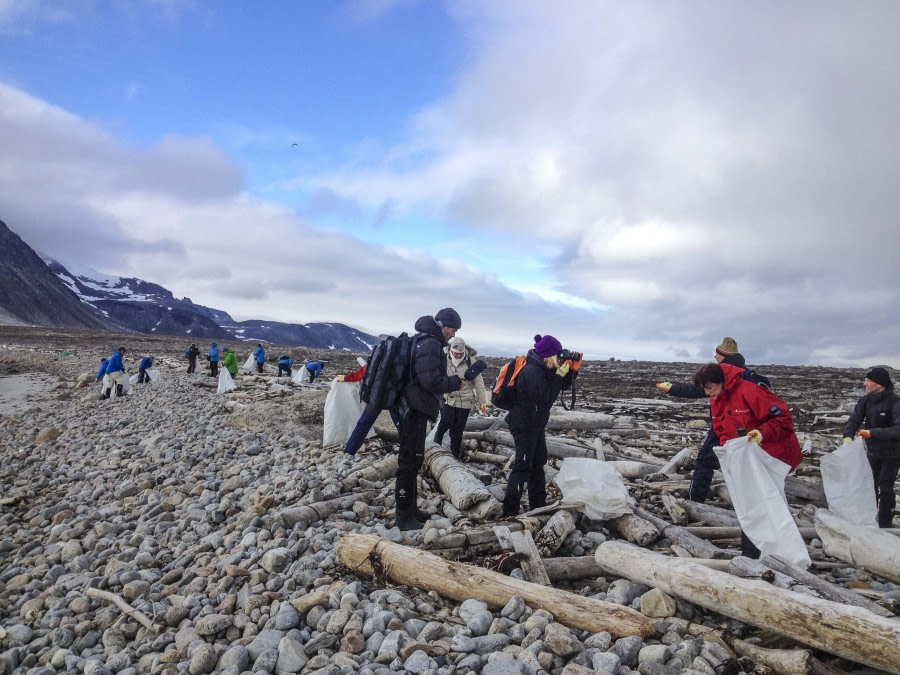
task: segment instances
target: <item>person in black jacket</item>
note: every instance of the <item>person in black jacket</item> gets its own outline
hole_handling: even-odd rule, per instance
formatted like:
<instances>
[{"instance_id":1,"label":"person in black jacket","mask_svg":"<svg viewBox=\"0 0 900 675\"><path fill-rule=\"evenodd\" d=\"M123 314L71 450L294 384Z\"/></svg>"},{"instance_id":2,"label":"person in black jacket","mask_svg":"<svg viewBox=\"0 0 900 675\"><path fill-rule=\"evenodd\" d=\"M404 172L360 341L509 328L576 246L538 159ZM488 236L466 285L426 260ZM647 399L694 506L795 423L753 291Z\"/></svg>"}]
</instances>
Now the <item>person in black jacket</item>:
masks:
<instances>
[{"instance_id":1,"label":"person in black jacket","mask_svg":"<svg viewBox=\"0 0 900 675\"><path fill-rule=\"evenodd\" d=\"M867 458L872 469L878 505L877 521L880 528L888 528L892 526L894 508L896 504L894 485L900 472L900 399L895 392L894 385L887 370L881 367L876 367L869 370L864 379L865 395L860 398L843 430L844 444L851 442L855 433L865 439Z\"/></svg>"},{"instance_id":2,"label":"person in black jacket","mask_svg":"<svg viewBox=\"0 0 900 675\"><path fill-rule=\"evenodd\" d=\"M461 317L452 307L440 310L435 316L421 316L415 323L416 341L412 357L411 381L405 388L398 411L399 448L398 465L395 482L396 512L396 525L402 530L421 529L430 515L419 509L417 503L417 475L424 461L424 452L428 421L435 422L438 416L442 395L460 389L463 381L456 375L448 376L443 348L461 326Z\"/></svg>"},{"instance_id":3,"label":"person in black jacket","mask_svg":"<svg viewBox=\"0 0 900 675\"><path fill-rule=\"evenodd\" d=\"M570 371L568 362L560 363L559 356L562 351L561 343L555 337L536 335L534 348L528 352L525 363L515 380L515 398L506 417L506 421L515 442L515 455L508 481L503 506L503 517L514 517L519 513L523 491L527 485L529 510L545 506L547 498L544 467L547 460L545 429L549 420L550 410L561 390L570 388L575 375Z\"/></svg>"},{"instance_id":4,"label":"person in black jacket","mask_svg":"<svg viewBox=\"0 0 900 675\"><path fill-rule=\"evenodd\" d=\"M193 342L187 350L187 357L189 361L189 364L187 372L192 373L196 372L197 360L200 354L200 350Z\"/></svg>"},{"instance_id":5,"label":"person in black jacket","mask_svg":"<svg viewBox=\"0 0 900 675\"><path fill-rule=\"evenodd\" d=\"M704 503L707 499L714 473L720 466L718 459L712 449L720 444L711 424L707 436L699 450L694 465L689 495L689 501ZM715 359L719 364L724 363L742 368L745 368L745 360L738 350L738 345L732 337L725 337L722 342L715 350ZM704 390L693 383L680 383L660 382L655 386L670 395L686 398L709 398Z\"/></svg>"}]
</instances>

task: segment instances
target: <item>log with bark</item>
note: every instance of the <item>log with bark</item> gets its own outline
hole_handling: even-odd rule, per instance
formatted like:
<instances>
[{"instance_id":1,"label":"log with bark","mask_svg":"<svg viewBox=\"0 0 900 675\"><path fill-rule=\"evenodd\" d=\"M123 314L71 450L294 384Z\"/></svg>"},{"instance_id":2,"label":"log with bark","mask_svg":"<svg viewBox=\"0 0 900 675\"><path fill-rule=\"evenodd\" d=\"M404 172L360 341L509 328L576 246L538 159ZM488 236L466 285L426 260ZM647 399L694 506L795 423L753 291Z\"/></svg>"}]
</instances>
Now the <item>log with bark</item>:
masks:
<instances>
[{"instance_id":1,"label":"log with bark","mask_svg":"<svg viewBox=\"0 0 900 675\"><path fill-rule=\"evenodd\" d=\"M606 521L612 528L618 532L629 541L640 546L648 546L660 536L660 529L653 523L646 519L633 514L625 514Z\"/></svg>"},{"instance_id":2,"label":"log with bark","mask_svg":"<svg viewBox=\"0 0 900 675\"><path fill-rule=\"evenodd\" d=\"M438 483L442 491L455 507L471 518L482 521L499 516L503 507L492 495L483 483L476 478L469 470L444 447L435 443L430 443L426 445L424 467Z\"/></svg>"},{"instance_id":3,"label":"log with bark","mask_svg":"<svg viewBox=\"0 0 900 675\"><path fill-rule=\"evenodd\" d=\"M651 474L659 472L660 466L633 460L620 461L622 460L614 460L605 462L617 471L623 478L631 480L636 480Z\"/></svg>"},{"instance_id":4,"label":"log with bark","mask_svg":"<svg viewBox=\"0 0 900 675\"><path fill-rule=\"evenodd\" d=\"M702 522L708 525L726 527L739 527L739 523L735 512L708 504L685 500L679 502L681 507L687 512L691 522Z\"/></svg>"},{"instance_id":5,"label":"log with bark","mask_svg":"<svg viewBox=\"0 0 900 675\"><path fill-rule=\"evenodd\" d=\"M344 534L338 544L337 553L339 562L352 572L364 574L425 590L433 590L443 596L460 602L472 598L481 599L493 608L502 608L513 595L520 596L530 607L546 609L561 623L567 626L593 632L607 631L615 637L636 636L647 637L653 633L653 621L634 610L620 605L581 596L561 590L515 579L496 572L453 561L448 561L419 549L410 548L370 535Z\"/></svg>"},{"instance_id":6,"label":"log with bark","mask_svg":"<svg viewBox=\"0 0 900 675\"><path fill-rule=\"evenodd\" d=\"M398 460L396 454L391 454L386 457L374 463L359 469L347 475L342 484L345 491L351 490L357 486L361 480L365 480L373 482L386 480L395 476L398 466Z\"/></svg>"},{"instance_id":7,"label":"log with bark","mask_svg":"<svg viewBox=\"0 0 900 675\"><path fill-rule=\"evenodd\" d=\"M735 577L680 558L671 558L619 541L607 541L600 545L595 554L598 563L608 572L657 588L672 595L746 623L766 629L829 653L893 673L900 674L900 622L878 616L866 610L775 588L765 582Z\"/></svg>"},{"instance_id":8,"label":"log with bark","mask_svg":"<svg viewBox=\"0 0 900 675\"><path fill-rule=\"evenodd\" d=\"M299 525L300 529L305 529L319 520L323 520L335 512L349 509L357 500L369 503L377 496L378 491L369 491L344 495L328 500L322 501L307 505L286 508L276 514L276 521L288 531Z\"/></svg>"},{"instance_id":9,"label":"log with bark","mask_svg":"<svg viewBox=\"0 0 900 675\"><path fill-rule=\"evenodd\" d=\"M596 450L579 444L548 437L546 440L548 456L557 458L574 457L583 457L596 458ZM464 439L475 439L484 442L506 446L512 448L516 447L511 433L507 432L491 430L476 432L464 432Z\"/></svg>"},{"instance_id":10,"label":"log with bark","mask_svg":"<svg viewBox=\"0 0 900 675\"><path fill-rule=\"evenodd\" d=\"M647 520L658 528L661 535L669 539L675 544L687 551L692 557L719 559L733 557L728 553L708 541L699 538L692 534L683 527L669 523L663 519L639 507L634 507L635 515Z\"/></svg>"},{"instance_id":11,"label":"log with bark","mask_svg":"<svg viewBox=\"0 0 900 675\"><path fill-rule=\"evenodd\" d=\"M576 517L570 510L562 509L554 513L534 538L535 543L542 557L548 557L559 548L568 535L576 529Z\"/></svg>"},{"instance_id":12,"label":"log with bark","mask_svg":"<svg viewBox=\"0 0 900 675\"><path fill-rule=\"evenodd\" d=\"M900 582L900 539L890 534L873 527L863 527L852 524L836 516L826 509L818 509L815 514L815 527L827 555L838 558L896 582Z\"/></svg>"}]
</instances>

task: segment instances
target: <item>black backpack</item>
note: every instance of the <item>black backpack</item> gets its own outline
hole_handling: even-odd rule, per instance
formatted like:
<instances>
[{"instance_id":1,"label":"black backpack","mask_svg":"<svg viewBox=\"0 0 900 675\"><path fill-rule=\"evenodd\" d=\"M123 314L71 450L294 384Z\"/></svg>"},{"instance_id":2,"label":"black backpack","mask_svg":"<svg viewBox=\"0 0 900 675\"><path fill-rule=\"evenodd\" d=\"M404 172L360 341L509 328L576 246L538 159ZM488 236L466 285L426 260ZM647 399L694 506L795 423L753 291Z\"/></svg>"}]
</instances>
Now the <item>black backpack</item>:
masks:
<instances>
[{"instance_id":1,"label":"black backpack","mask_svg":"<svg viewBox=\"0 0 900 675\"><path fill-rule=\"evenodd\" d=\"M411 337L404 332L395 337L389 336L374 347L367 363L366 373L360 384L360 400L371 406L380 409L388 409L397 406L401 395L413 378L412 360L419 335Z\"/></svg>"},{"instance_id":2,"label":"black backpack","mask_svg":"<svg viewBox=\"0 0 900 675\"><path fill-rule=\"evenodd\" d=\"M771 383L768 377L757 373L751 369L745 368L741 376L741 378L755 384L759 385L770 391L771 391Z\"/></svg>"}]
</instances>

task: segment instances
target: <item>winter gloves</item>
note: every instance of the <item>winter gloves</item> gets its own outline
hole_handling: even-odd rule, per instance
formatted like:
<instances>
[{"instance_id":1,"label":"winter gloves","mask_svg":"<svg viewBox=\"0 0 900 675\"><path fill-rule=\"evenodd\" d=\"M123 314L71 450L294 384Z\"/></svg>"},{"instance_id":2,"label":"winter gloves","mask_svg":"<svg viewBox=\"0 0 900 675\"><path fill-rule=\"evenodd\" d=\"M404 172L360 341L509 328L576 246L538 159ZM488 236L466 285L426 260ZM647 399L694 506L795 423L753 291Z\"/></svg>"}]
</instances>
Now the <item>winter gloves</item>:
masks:
<instances>
[{"instance_id":1,"label":"winter gloves","mask_svg":"<svg viewBox=\"0 0 900 675\"><path fill-rule=\"evenodd\" d=\"M666 393L668 393L673 386L671 382L660 382L655 385L657 388Z\"/></svg>"},{"instance_id":2,"label":"winter gloves","mask_svg":"<svg viewBox=\"0 0 900 675\"><path fill-rule=\"evenodd\" d=\"M865 439L867 439L871 438L871 431L867 430L862 430L858 431L857 435Z\"/></svg>"},{"instance_id":3,"label":"winter gloves","mask_svg":"<svg viewBox=\"0 0 900 675\"><path fill-rule=\"evenodd\" d=\"M487 365L484 361L480 359L471 364L464 374L464 380L471 382L486 369Z\"/></svg>"},{"instance_id":4,"label":"winter gloves","mask_svg":"<svg viewBox=\"0 0 900 675\"><path fill-rule=\"evenodd\" d=\"M566 360L561 366L556 369L556 374L561 377L565 377L569 373L570 367L570 361Z\"/></svg>"},{"instance_id":5,"label":"winter gloves","mask_svg":"<svg viewBox=\"0 0 900 675\"><path fill-rule=\"evenodd\" d=\"M757 444L761 444L763 439L762 433L758 429L754 429L749 431L747 435L748 440Z\"/></svg>"}]
</instances>

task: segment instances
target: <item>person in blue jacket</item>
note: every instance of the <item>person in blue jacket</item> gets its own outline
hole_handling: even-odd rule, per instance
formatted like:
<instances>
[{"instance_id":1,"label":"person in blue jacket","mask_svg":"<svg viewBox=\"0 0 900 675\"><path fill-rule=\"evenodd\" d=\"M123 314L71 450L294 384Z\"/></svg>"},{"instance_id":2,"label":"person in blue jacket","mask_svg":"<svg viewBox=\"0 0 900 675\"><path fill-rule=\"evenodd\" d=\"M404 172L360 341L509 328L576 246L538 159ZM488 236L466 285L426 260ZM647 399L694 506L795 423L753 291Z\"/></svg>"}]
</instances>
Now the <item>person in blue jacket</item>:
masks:
<instances>
[{"instance_id":1,"label":"person in blue jacket","mask_svg":"<svg viewBox=\"0 0 900 675\"><path fill-rule=\"evenodd\" d=\"M99 369L96 375L96 380L99 381L103 379L105 375L108 362L108 358L102 358Z\"/></svg>"},{"instance_id":2,"label":"person in blue jacket","mask_svg":"<svg viewBox=\"0 0 900 675\"><path fill-rule=\"evenodd\" d=\"M153 356L148 354L141 361L139 365L139 373L137 383L149 383L152 379L146 371L153 366Z\"/></svg>"},{"instance_id":3,"label":"person in blue jacket","mask_svg":"<svg viewBox=\"0 0 900 675\"><path fill-rule=\"evenodd\" d=\"M310 382L315 381L320 375L325 365L320 361L312 361L305 364L306 369L310 372Z\"/></svg>"},{"instance_id":4,"label":"person in blue jacket","mask_svg":"<svg viewBox=\"0 0 900 675\"><path fill-rule=\"evenodd\" d=\"M265 351L261 344L258 344L256 349L253 353L253 357L255 358L257 365L257 371L262 374L264 371L263 367L265 362Z\"/></svg>"},{"instance_id":5,"label":"person in blue jacket","mask_svg":"<svg viewBox=\"0 0 900 675\"><path fill-rule=\"evenodd\" d=\"M293 362L291 358L287 355L282 355L279 359L277 363L278 367L278 376L280 376L284 373L290 378L292 374L292 368Z\"/></svg>"},{"instance_id":6,"label":"person in blue jacket","mask_svg":"<svg viewBox=\"0 0 900 675\"><path fill-rule=\"evenodd\" d=\"M209 351L210 374L213 378L218 376L218 372L220 352L217 344L214 340Z\"/></svg>"},{"instance_id":7,"label":"person in blue jacket","mask_svg":"<svg viewBox=\"0 0 900 675\"><path fill-rule=\"evenodd\" d=\"M125 369L123 361L124 355L127 351L125 347L121 347L114 352L107 363L105 380L106 386L103 395L104 400L110 398L113 385L116 387L116 397L122 396L125 382Z\"/></svg>"}]
</instances>

